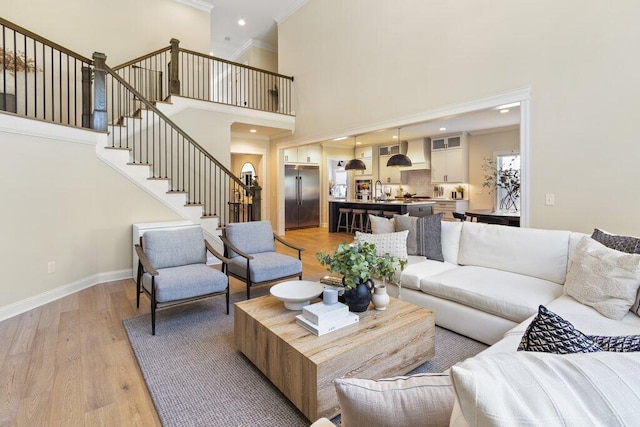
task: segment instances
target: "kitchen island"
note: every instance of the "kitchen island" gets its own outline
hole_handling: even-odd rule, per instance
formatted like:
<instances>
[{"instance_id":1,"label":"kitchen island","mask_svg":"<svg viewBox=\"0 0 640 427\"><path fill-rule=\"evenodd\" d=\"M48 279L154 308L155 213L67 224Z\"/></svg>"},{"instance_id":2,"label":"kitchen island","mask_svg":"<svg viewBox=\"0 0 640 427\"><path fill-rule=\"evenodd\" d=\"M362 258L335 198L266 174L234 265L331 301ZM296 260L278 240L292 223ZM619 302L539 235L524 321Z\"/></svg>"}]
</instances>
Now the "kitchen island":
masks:
<instances>
[{"instance_id":1,"label":"kitchen island","mask_svg":"<svg viewBox=\"0 0 640 427\"><path fill-rule=\"evenodd\" d=\"M343 208L390 211L399 214L404 214L408 213L411 216L416 216L420 217L425 216L432 215L432 211L435 201L426 201L422 200L418 201L409 199L401 200L375 201L351 200L329 200L329 232L337 232L339 213L339 209Z\"/></svg>"}]
</instances>

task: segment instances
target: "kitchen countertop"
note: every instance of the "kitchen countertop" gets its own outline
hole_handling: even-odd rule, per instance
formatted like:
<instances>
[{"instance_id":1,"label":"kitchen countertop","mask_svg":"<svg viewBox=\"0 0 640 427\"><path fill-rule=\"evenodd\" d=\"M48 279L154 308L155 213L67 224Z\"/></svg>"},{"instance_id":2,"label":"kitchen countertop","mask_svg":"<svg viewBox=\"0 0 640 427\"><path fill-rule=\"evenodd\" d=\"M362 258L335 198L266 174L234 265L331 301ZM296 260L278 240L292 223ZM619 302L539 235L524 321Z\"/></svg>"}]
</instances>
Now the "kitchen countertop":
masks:
<instances>
[{"instance_id":1,"label":"kitchen countertop","mask_svg":"<svg viewBox=\"0 0 640 427\"><path fill-rule=\"evenodd\" d=\"M431 205L435 204L438 199L418 200L407 199L401 200L394 200L394 199L383 201L352 199L331 199L328 203L338 203L361 204L367 204L390 205L403 205L407 204L416 205Z\"/></svg>"}]
</instances>

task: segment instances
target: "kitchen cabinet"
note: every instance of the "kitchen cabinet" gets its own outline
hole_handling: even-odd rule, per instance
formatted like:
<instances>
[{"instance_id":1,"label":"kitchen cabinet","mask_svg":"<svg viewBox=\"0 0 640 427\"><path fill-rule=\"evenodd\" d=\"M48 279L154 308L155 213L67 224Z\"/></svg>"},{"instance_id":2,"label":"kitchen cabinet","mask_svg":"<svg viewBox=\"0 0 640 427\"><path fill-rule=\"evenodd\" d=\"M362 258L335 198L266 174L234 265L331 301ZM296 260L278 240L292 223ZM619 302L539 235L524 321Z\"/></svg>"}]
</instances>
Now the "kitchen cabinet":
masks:
<instances>
[{"instance_id":1,"label":"kitchen cabinet","mask_svg":"<svg viewBox=\"0 0 640 427\"><path fill-rule=\"evenodd\" d=\"M308 146L299 147L295 147L289 148L284 150L284 159L285 163L296 163L317 164L321 164L321 150L320 146L314 145L310 145Z\"/></svg>"},{"instance_id":2,"label":"kitchen cabinet","mask_svg":"<svg viewBox=\"0 0 640 427\"><path fill-rule=\"evenodd\" d=\"M432 138L431 143L431 183L458 183L467 182L468 178L468 154L466 138L466 134L460 134L444 137Z\"/></svg>"},{"instance_id":3,"label":"kitchen cabinet","mask_svg":"<svg viewBox=\"0 0 640 427\"><path fill-rule=\"evenodd\" d=\"M456 212L463 213L468 209L468 200L435 200L435 204L433 207L433 214L444 213L443 218L444 221L458 221L453 217L452 212Z\"/></svg>"},{"instance_id":4,"label":"kitchen cabinet","mask_svg":"<svg viewBox=\"0 0 640 427\"><path fill-rule=\"evenodd\" d=\"M370 147L356 147L355 152L355 158L362 160L366 166L366 170L358 170L354 171L354 175L359 176L371 176L373 173L373 166L372 157L373 147L369 146Z\"/></svg>"}]
</instances>

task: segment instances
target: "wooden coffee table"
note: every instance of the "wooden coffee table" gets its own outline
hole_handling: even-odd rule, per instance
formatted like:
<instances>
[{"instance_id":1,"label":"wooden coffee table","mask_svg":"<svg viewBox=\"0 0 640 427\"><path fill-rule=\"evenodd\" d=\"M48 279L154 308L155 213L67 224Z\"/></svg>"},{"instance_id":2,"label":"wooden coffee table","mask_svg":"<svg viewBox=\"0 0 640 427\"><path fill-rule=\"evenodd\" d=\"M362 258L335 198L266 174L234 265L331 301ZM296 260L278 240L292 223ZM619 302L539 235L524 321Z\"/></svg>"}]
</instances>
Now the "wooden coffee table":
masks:
<instances>
[{"instance_id":1,"label":"wooden coffee table","mask_svg":"<svg viewBox=\"0 0 640 427\"><path fill-rule=\"evenodd\" d=\"M429 310L392 298L386 311L376 311L372 309L360 314L360 322L318 337L295 323L295 316L301 311L290 311L284 308L283 303L270 295L234 304L234 332L236 345L252 362L311 422L323 416L331 418L339 414L339 405L333 382L335 378L348 377L375 379L406 374L435 355L435 327L433 313Z\"/></svg>"}]
</instances>

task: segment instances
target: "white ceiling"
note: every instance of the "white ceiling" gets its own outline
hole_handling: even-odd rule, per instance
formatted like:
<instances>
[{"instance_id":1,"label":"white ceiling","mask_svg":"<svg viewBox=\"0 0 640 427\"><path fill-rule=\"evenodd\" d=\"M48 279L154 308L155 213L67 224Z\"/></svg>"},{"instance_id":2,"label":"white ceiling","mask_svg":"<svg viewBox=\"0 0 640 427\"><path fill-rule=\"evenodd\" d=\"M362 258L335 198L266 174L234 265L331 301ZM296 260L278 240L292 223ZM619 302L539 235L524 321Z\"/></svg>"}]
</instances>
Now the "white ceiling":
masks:
<instances>
[{"instance_id":1,"label":"white ceiling","mask_svg":"<svg viewBox=\"0 0 640 427\"><path fill-rule=\"evenodd\" d=\"M262 48L277 51L277 21L279 23L309 0L206 0L214 7L211 11L211 39L213 55L231 60L251 41ZM246 25L242 26L238 25L238 19L244 19Z\"/></svg>"}]
</instances>

